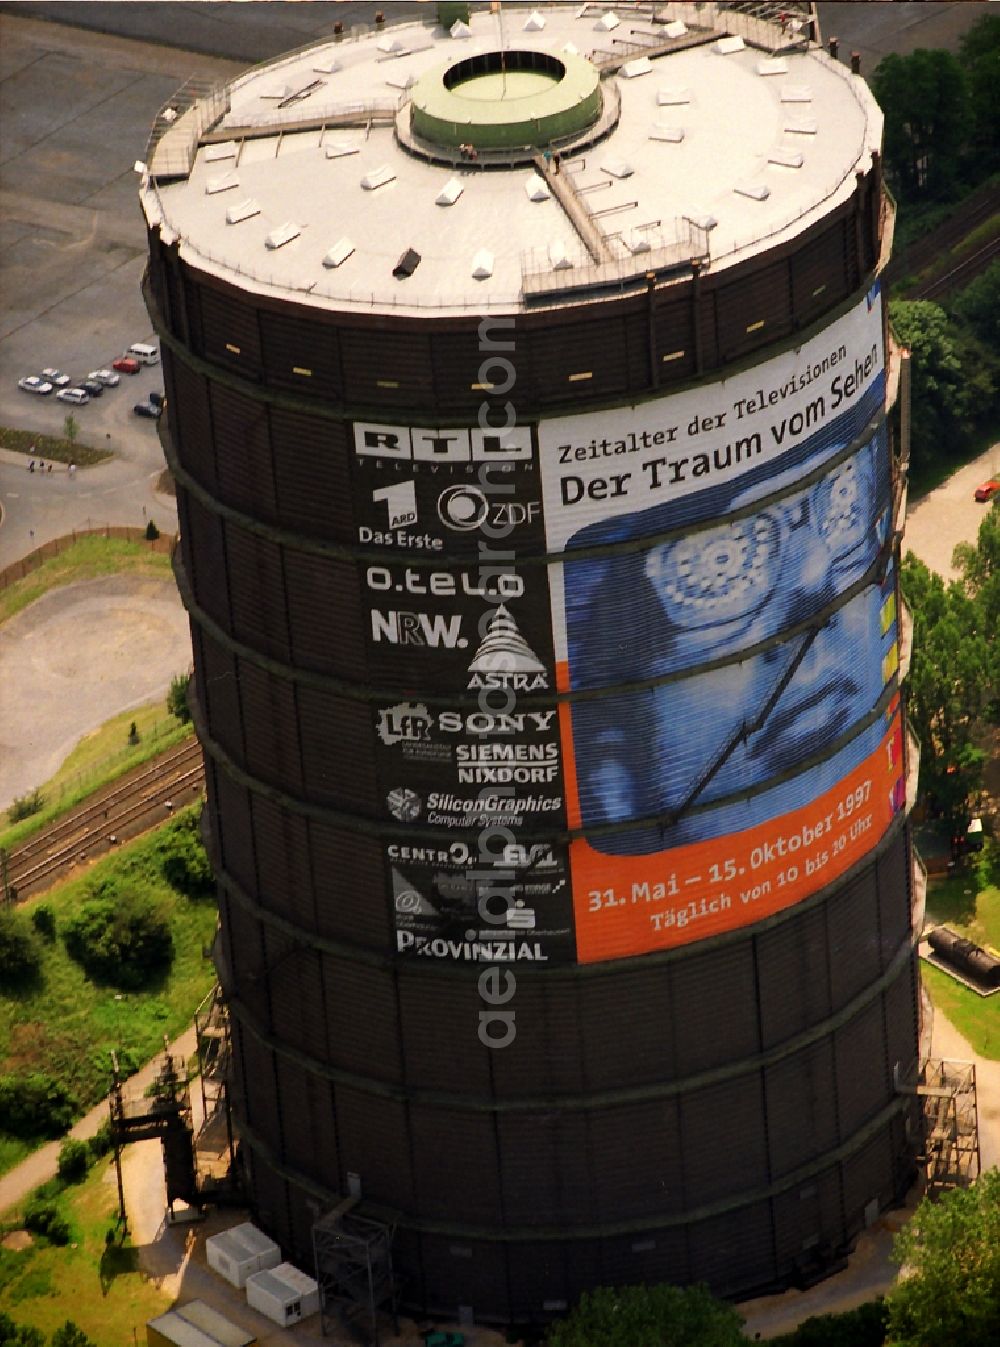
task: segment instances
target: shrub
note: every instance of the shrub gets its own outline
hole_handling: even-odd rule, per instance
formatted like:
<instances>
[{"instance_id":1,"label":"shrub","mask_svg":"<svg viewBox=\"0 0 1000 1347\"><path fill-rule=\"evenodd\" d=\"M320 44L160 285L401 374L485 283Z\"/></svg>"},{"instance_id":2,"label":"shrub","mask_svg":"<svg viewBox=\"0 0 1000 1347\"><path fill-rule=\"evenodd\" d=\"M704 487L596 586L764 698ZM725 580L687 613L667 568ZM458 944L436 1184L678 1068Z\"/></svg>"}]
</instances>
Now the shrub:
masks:
<instances>
[{"instance_id":1,"label":"shrub","mask_svg":"<svg viewBox=\"0 0 1000 1347\"><path fill-rule=\"evenodd\" d=\"M46 802L40 790L37 788L31 792L21 797L16 797L7 810L9 822L14 823L40 812Z\"/></svg>"},{"instance_id":2,"label":"shrub","mask_svg":"<svg viewBox=\"0 0 1000 1347\"><path fill-rule=\"evenodd\" d=\"M68 1184L80 1182L86 1177L91 1159L91 1152L86 1142L71 1138L66 1138L61 1145L58 1157L57 1168L59 1178Z\"/></svg>"},{"instance_id":3,"label":"shrub","mask_svg":"<svg viewBox=\"0 0 1000 1347\"><path fill-rule=\"evenodd\" d=\"M54 1138L66 1131L73 1119L77 1105L76 1100L60 1082L42 1072L0 1075L0 1128L12 1135L25 1139L41 1137Z\"/></svg>"},{"instance_id":4,"label":"shrub","mask_svg":"<svg viewBox=\"0 0 1000 1347\"><path fill-rule=\"evenodd\" d=\"M438 23L448 31L458 21L468 24L470 20L470 4L457 0L439 0L437 8Z\"/></svg>"},{"instance_id":5,"label":"shrub","mask_svg":"<svg viewBox=\"0 0 1000 1347\"><path fill-rule=\"evenodd\" d=\"M192 898L208 897L214 893L214 878L205 848L193 830L177 828L168 839L169 850L163 861L163 875L175 889Z\"/></svg>"},{"instance_id":6,"label":"shrub","mask_svg":"<svg viewBox=\"0 0 1000 1347\"><path fill-rule=\"evenodd\" d=\"M99 1126L97 1131L86 1143L93 1159L98 1159L108 1154L112 1148L110 1121L106 1118Z\"/></svg>"},{"instance_id":7,"label":"shrub","mask_svg":"<svg viewBox=\"0 0 1000 1347\"><path fill-rule=\"evenodd\" d=\"M153 541L160 537L160 531L153 520L151 518L147 524L144 535L146 540Z\"/></svg>"},{"instance_id":8,"label":"shrub","mask_svg":"<svg viewBox=\"0 0 1000 1347\"><path fill-rule=\"evenodd\" d=\"M168 920L159 906L146 895L105 883L96 885L76 913L65 925L64 934L67 950L91 977L128 990L143 988L159 973L168 967L173 957L173 944Z\"/></svg>"},{"instance_id":9,"label":"shrub","mask_svg":"<svg viewBox=\"0 0 1000 1347\"><path fill-rule=\"evenodd\" d=\"M0 1311L0 1347L45 1347L45 1336L40 1330L34 1328L16 1324L5 1312Z\"/></svg>"},{"instance_id":10,"label":"shrub","mask_svg":"<svg viewBox=\"0 0 1000 1347\"><path fill-rule=\"evenodd\" d=\"M62 1326L54 1332L50 1340L50 1347L96 1347L92 1339L87 1336L73 1321L67 1320Z\"/></svg>"},{"instance_id":11,"label":"shrub","mask_svg":"<svg viewBox=\"0 0 1000 1347\"><path fill-rule=\"evenodd\" d=\"M32 910L30 918L32 926L37 933L48 942L55 940L56 930L56 925L54 913L51 907L45 903L40 903Z\"/></svg>"},{"instance_id":12,"label":"shrub","mask_svg":"<svg viewBox=\"0 0 1000 1347\"><path fill-rule=\"evenodd\" d=\"M0 912L0 986L15 986L29 980L37 974L41 957L37 939L28 919L24 914L3 908Z\"/></svg>"},{"instance_id":13,"label":"shrub","mask_svg":"<svg viewBox=\"0 0 1000 1347\"><path fill-rule=\"evenodd\" d=\"M773 1347L882 1347L886 1338L888 1310L884 1300L877 1299L845 1312L813 1316L807 1319L794 1331L773 1340Z\"/></svg>"},{"instance_id":14,"label":"shrub","mask_svg":"<svg viewBox=\"0 0 1000 1347\"><path fill-rule=\"evenodd\" d=\"M167 700L168 711L183 723L191 721L191 714L188 704L187 697L190 678L190 674L178 674L171 680Z\"/></svg>"},{"instance_id":15,"label":"shrub","mask_svg":"<svg viewBox=\"0 0 1000 1347\"><path fill-rule=\"evenodd\" d=\"M41 1236L56 1245L65 1245L70 1241L71 1231L69 1224L59 1211L55 1203L43 1198L34 1197L30 1200L25 1209L23 1220L25 1228L33 1233Z\"/></svg>"}]
</instances>

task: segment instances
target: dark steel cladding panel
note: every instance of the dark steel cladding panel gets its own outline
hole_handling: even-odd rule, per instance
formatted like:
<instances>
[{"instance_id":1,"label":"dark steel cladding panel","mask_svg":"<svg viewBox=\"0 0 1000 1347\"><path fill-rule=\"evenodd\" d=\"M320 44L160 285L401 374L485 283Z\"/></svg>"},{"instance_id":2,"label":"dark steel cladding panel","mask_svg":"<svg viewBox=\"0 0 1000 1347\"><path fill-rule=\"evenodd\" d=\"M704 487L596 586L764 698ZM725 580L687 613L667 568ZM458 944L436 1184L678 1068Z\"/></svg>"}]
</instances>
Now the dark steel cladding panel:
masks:
<instances>
[{"instance_id":1,"label":"dark steel cladding panel","mask_svg":"<svg viewBox=\"0 0 1000 1347\"><path fill-rule=\"evenodd\" d=\"M235 896L227 897L226 910L230 926L231 967L232 985L227 991L233 991L257 1026L268 1026L270 1019L270 1006L264 942L265 932L252 912L248 911Z\"/></svg>"},{"instance_id":2,"label":"dark steel cladding panel","mask_svg":"<svg viewBox=\"0 0 1000 1347\"><path fill-rule=\"evenodd\" d=\"M252 898L257 893L257 874L249 795L245 788L231 779L227 772L210 763L207 772L214 786L210 792L210 800L214 805L213 834L219 848L222 867Z\"/></svg>"},{"instance_id":3,"label":"dark steel cladding panel","mask_svg":"<svg viewBox=\"0 0 1000 1347\"><path fill-rule=\"evenodd\" d=\"M491 1094L491 1053L479 1039L480 1014L486 1008L474 980L443 975L436 969L420 969L404 964L398 974L399 1011L404 1058L409 1079L419 1080L424 1087L483 1098ZM440 1028L447 1024L451 1031L447 1052L441 1051Z\"/></svg>"},{"instance_id":4,"label":"dark steel cladding panel","mask_svg":"<svg viewBox=\"0 0 1000 1347\"><path fill-rule=\"evenodd\" d=\"M640 1084L672 1079L676 1073L674 1041L675 1032L669 966L655 963L640 969L625 967L613 977L590 977L584 984L578 999L584 1077L592 1089L607 1089L620 1085L623 1079Z\"/></svg>"},{"instance_id":5,"label":"dark steel cladding panel","mask_svg":"<svg viewBox=\"0 0 1000 1347\"><path fill-rule=\"evenodd\" d=\"M343 345L342 354L345 385L352 403L369 406L412 408L432 405L433 370L429 332L415 332L387 324L382 328L357 329Z\"/></svg>"},{"instance_id":6,"label":"dark steel cladding panel","mask_svg":"<svg viewBox=\"0 0 1000 1347\"><path fill-rule=\"evenodd\" d=\"M832 1009L838 1011L878 977L880 969L877 898L877 869L870 864L851 880L836 891L826 907L828 928Z\"/></svg>"},{"instance_id":7,"label":"dark steel cladding panel","mask_svg":"<svg viewBox=\"0 0 1000 1347\"><path fill-rule=\"evenodd\" d=\"M773 342L786 335L792 329L792 315L788 261L772 262L755 273L727 282L720 281L716 297L720 345L723 360L732 360L759 346L763 338Z\"/></svg>"},{"instance_id":8,"label":"dark steel cladding panel","mask_svg":"<svg viewBox=\"0 0 1000 1347\"><path fill-rule=\"evenodd\" d=\"M361 964L324 952L322 956L323 983L329 1038L330 1061L332 1065L379 1081L399 1082L403 1077L399 1019L394 974L390 971Z\"/></svg>"},{"instance_id":9,"label":"dark steel cladding panel","mask_svg":"<svg viewBox=\"0 0 1000 1347\"><path fill-rule=\"evenodd\" d=\"M747 1290L764 1286L773 1281L776 1274L772 1240L772 1222L769 1202L761 1202L695 1224L690 1231L689 1240L691 1262L689 1276L691 1280L704 1282L723 1291Z\"/></svg>"},{"instance_id":10,"label":"dark steel cladding panel","mask_svg":"<svg viewBox=\"0 0 1000 1347\"><path fill-rule=\"evenodd\" d=\"M296 1238L292 1224L287 1182L266 1164L255 1159L252 1172L253 1214L255 1218L283 1248L289 1248Z\"/></svg>"},{"instance_id":11,"label":"dark steel cladding panel","mask_svg":"<svg viewBox=\"0 0 1000 1347\"><path fill-rule=\"evenodd\" d=\"M253 1083L254 1089L244 1091L243 1111L253 1132L277 1157L283 1152L279 1112L275 1089L275 1067L273 1053L252 1028L244 1024L240 1035L241 1053L247 1080Z\"/></svg>"},{"instance_id":12,"label":"dark steel cladding panel","mask_svg":"<svg viewBox=\"0 0 1000 1347\"><path fill-rule=\"evenodd\" d=\"M827 1037L765 1068L764 1079L769 1169L773 1179L777 1180L835 1147L840 1139L837 1123L833 1045Z\"/></svg>"},{"instance_id":13,"label":"dark steel cladding panel","mask_svg":"<svg viewBox=\"0 0 1000 1347\"><path fill-rule=\"evenodd\" d=\"M684 1076L753 1055L760 1050L753 949L749 942L741 942L675 962L670 969L673 1010L672 1020L677 1075Z\"/></svg>"},{"instance_id":14,"label":"dark steel cladding panel","mask_svg":"<svg viewBox=\"0 0 1000 1347\"><path fill-rule=\"evenodd\" d=\"M793 256L791 262L792 306L798 326L802 326L821 314L828 307L832 298L846 293L847 283L848 220L841 218L834 225L806 241Z\"/></svg>"},{"instance_id":15,"label":"dark steel cladding panel","mask_svg":"<svg viewBox=\"0 0 1000 1347\"><path fill-rule=\"evenodd\" d=\"M861 1230L866 1223L865 1209L874 1199L880 1208L886 1205L895 1194L893 1181L896 1171L893 1153L893 1130L888 1124L879 1129L873 1138L842 1163L842 1180L844 1219L848 1239Z\"/></svg>"},{"instance_id":16,"label":"dark steel cladding panel","mask_svg":"<svg viewBox=\"0 0 1000 1347\"><path fill-rule=\"evenodd\" d=\"M364 684L367 678L367 662L365 656L364 620L355 568L346 562L287 550L285 554L288 611L293 657L302 667Z\"/></svg>"},{"instance_id":17,"label":"dark steel cladding panel","mask_svg":"<svg viewBox=\"0 0 1000 1347\"><path fill-rule=\"evenodd\" d=\"M274 659L287 662L289 653L289 640L281 553L273 544L244 530L227 520L224 527L231 610L232 632L235 639Z\"/></svg>"},{"instance_id":18,"label":"dark steel cladding panel","mask_svg":"<svg viewBox=\"0 0 1000 1347\"><path fill-rule=\"evenodd\" d=\"M695 311L692 298L688 296L680 300L658 299L655 305L655 335L656 347L654 364L658 365L658 377L664 384L696 374Z\"/></svg>"},{"instance_id":19,"label":"dark steel cladding panel","mask_svg":"<svg viewBox=\"0 0 1000 1347\"><path fill-rule=\"evenodd\" d=\"M569 1307L578 1297L571 1289L572 1283L568 1274L568 1267L574 1256L565 1246L553 1241L541 1241L510 1247L507 1251L507 1265L509 1270L510 1304L510 1317L515 1324L536 1317L547 1303L554 1310L555 1302L562 1301Z\"/></svg>"},{"instance_id":20,"label":"dark steel cladding panel","mask_svg":"<svg viewBox=\"0 0 1000 1347\"><path fill-rule=\"evenodd\" d=\"M917 1064L917 1052L919 1013L919 972L915 953L885 993L886 1037L887 1060L890 1071L898 1065L901 1078L906 1078Z\"/></svg>"},{"instance_id":21,"label":"dark steel cladding panel","mask_svg":"<svg viewBox=\"0 0 1000 1347\"><path fill-rule=\"evenodd\" d=\"M350 832L315 819L309 819L310 852L315 883L318 933L322 936L384 950L390 946L394 933L393 917L383 881L372 883L372 875L382 876L382 848L377 839L368 835Z\"/></svg>"},{"instance_id":22,"label":"dark steel cladding panel","mask_svg":"<svg viewBox=\"0 0 1000 1347\"><path fill-rule=\"evenodd\" d=\"M201 486L215 494L219 489L216 471L217 459L209 394L209 382L182 361L173 358L172 353L164 351L164 363L174 387L170 394L169 411L173 443L181 465Z\"/></svg>"},{"instance_id":23,"label":"dark steel cladding panel","mask_svg":"<svg viewBox=\"0 0 1000 1347\"><path fill-rule=\"evenodd\" d=\"M271 523L277 516L267 407L222 384L213 383L210 394L211 412L216 446L218 491L221 499L234 508Z\"/></svg>"},{"instance_id":24,"label":"dark steel cladding panel","mask_svg":"<svg viewBox=\"0 0 1000 1347\"><path fill-rule=\"evenodd\" d=\"M564 1222L588 1224L598 1219L592 1174L596 1165L604 1162L591 1151L589 1119L582 1112L552 1110L544 1112L499 1115L497 1122L497 1147L502 1185L504 1219L511 1225L557 1226Z\"/></svg>"},{"instance_id":25,"label":"dark steel cladding panel","mask_svg":"<svg viewBox=\"0 0 1000 1347\"><path fill-rule=\"evenodd\" d=\"M608 313L598 332L592 323L568 323L526 333L519 341L528 341L530 377L537 389L541 400L549 403L574 402L583 386L588 397L611 396L630 392L630 376L627 343L627 323L624 315ZM641 386L649 386L647 365Z\"/></svg>"},{"instance_id":26,"label":"dark steel cladding panel","mask_svg":"<svg viewBox=\"0 0 1000 1347\"><path fill-rule=\"evenodd\" d=\"M310 862L307 820L300 815L289 812L273 801L259 794L250 796L250 815L256 853L259 882L258 898L262 906L277 913L305 931L315 931L317 927L315 903Z\"/></svg>"},{"instance_id":27,"label":"dark steel cladding panel","mask_svg":"<svg viewBox=\"0 0 1000 1347\"><path fill-rule=\"evenodd\" d=\"M515 1099L524 1095L554 1096L579 1093L590 1084L583 1066L583 1045L579 1009L581 993L586 997L586 989L577 981L554 980L541 969L532 975L517 975L516 987L516 1037L509 1046L492 1054L493 1079L498 1096ZM632 1055L627 1045L631 1029L629 1019L619 1014L616 1018L624 1061L620 1066L625 1073ZM627 1015L630 1009L622 998L618 1005Z\"/></svg>"},{"instance_id":28,"label":"dark steel cladding panel","mask_svg":"<svg viewBox=\"0 0 1000 1347\"><path fill-rule=\"evenodd\" d=\"M242 759L244 750L244 721L239 692L238 660L229 652L215 642L204 630L199 630L197 641L201 656L202 678L199 690L202 708L210 736L221 745L228 755L238 762Z\"/></svg>"},{"instance_id":29,"label":"dark steel cladding panel","mask_svg":"<svg viewBox=\"0 0 1000 1347\"><path fill-rule=\"evenodd\" d=\"M349 427L343 422L274 406L270 415L279 521L283 527L313 538L350 542L354 540L349 465Z\"/></svg>"},{"instance_id":30,"label":"dark steel cladding panel","mask_svg":"<svg viewBox=\"0 0 1000 1347\"><path fill-rule=\"evenodd\" d=\"M763 1049L768 1049L828 1016L830 1012L830 1002L826 919L822 907L815 907L792 916L786 921L762 931L756 936L759 1009Z\"/></svg>"},{"instance_id":31,"label":"dark steel cladding panel","mask_svg":"<svg viewBox=\"0 0 1000 1347\"><path fill-rule=\"evenodd\" d=\"M337 1082L335 1089L335 1102L341 1163L345 1174L355 1173L360 1176L365 1197L372 1202L385 1204L395 1209L413 1210L415 1197L410 1152L409 1129L406 1106L397 1100L362 1092L355 1087Z\"/></svg>"},{"instance_id":32,"label":"dark steel cladding panel","mask_svg":"<svg viewBox=\"0 0 1000 1347\"><path fill-rule=\"evenodd\" d=\"M764 1100L762 1083L758 1072L751 1072L720 1084L686 1092L679 1101L684 1178L689 1206L702 1204L753 1188L767 1181L767 1148L764 1124Z\"/></svg>"},{"instance_id":33,"label":"dark steel cladding panel","mask_svg":"<svg viewBox=\"0 0 1000 1347\"><path fill-rule=\"evenodd\" d=\"M461 1211L464 1223L498 1228L504 1222L494 1120L489 1112L461 1113L414 1104L409 1109L411 1139L418 1208L430 1219L453 1219L456 1212Z\"/></svg>"},{"instance_id":34,"label":"dark steel cladding panel","mask_svg":"<svg viewBox=\"0 0 1000 1347\"><path fill-rule=\"evenodd\" d=\"M308 1156L318 1160L321 1151L328 1148L336 1152L335 1134L331 1132L322 1133L317 1128L313 1113L313 1101L316 1091L316 1083L313 1077L297 1064L278 1056L275 1060L276 1084L276 1101L280 1117L281 1131L284 1142L284 1157L295 1165L301 1163L300 1157Z\"/></svg>"},{"instance_id":35,"label":"dark steel cladding panel","mask_svg":"<svg viewBox=\"0 0 1000 1347\"><path fill-rule=\"evenodd\" d=\"M473 1305L503 1307L500 1314L506 1314L510 1291L504 1247L490 1242L447 1237L428 1234L421 1237L421 1261L430 1312L445 1312L451 1320L457 1318L456 1307L460 1300L456 1288L461 1287L462 1302Z\"/></svg>"},{"instance_id":36,"label":"dark steel cladding panel","mask_svg":"<svg viewBox=\"0 0 1000 1347\"><path fill-rule=\"evenodd\" d=\"M185 569L194 599L224 632L231 633L231 623L227 577L227 568L222 521L190 494L181 492L178 497L184 525L182 544L186 549L190 544L190 562L185 557Z\"/></svg>"},{"instance_id":37,"label":"dark steel cladding panel","mask_svg":"<svg viewBox=\"0 0 1000 1347\"><path fill-rule=\"evenodd\" d=\"M270 679L265 671L246 659L240 662L240 696L246 725L254 728L246 735L245 752L245 766L247 771L258 779L299 795L303 789L293 686L276 679Z\"/></svg>"},{"instance_id":38,"label":"dark steel cladding panel","mask_svg":"<svg viewBox=\"0 0 1000 1347\"><path fill-rule=\"evenodd\" d=\"M600 1275L589 1284L656 1284L662 1282L682 1284L691 1278L687 1230L669 1228L602 1240L600 1246Z\"/></svg>"},{"instance_id":39,"label":"dark steel cladding panel","mask_svg":"<svg viewBox=\"0 0 1000 1347\"><path fill-rule=\"evenodd\" d=\"M589 1121L589 1160L598 1219L604 1223L655 1216L665 1211L681 1211L699 1200L688 1189L688 1178L682 1158L677 1099L666 1097L645 1102L605 1108L591 1113ZM643 1156L641 1166L634 1163L637 1155Z\"/></svg>"},{"instance_id":40,"label":"dark steel cladding panel","mask_svg":"<svg viewBox=\"0 0 1000 1347\"><path fill-rule=\"evenodd\" d=\"M328 1056L327 1032L328 1028L320 970L321 957L318 951L303 948L301 941L265 927L265 973L270 1003L272 1032L283 1044L287 1044L318 1061L325 1061Z\"/></svg>"},{"instance_id":41,"label":"dark steel cladding panel","mask_svg":"<svg viewBox=\"0 0 1000 1347\"><path fill-rule=\"evenodd\" d=\"M309 321L303 317L261 309L259 323L265 373L269 384L335 402L342 395L343 381L341 372L339 332L333 324L321 321Z\"/></svg>"},{"instance_id":42,"label":"dark steel cladding panel","mask_svg":"<svg viewBox=\"0 0 1000 1347\"><path fill-rule=\"evenodd\" d=\"M837 1031L834 1038L836 1066L837 1112L842 1140L851 1137L883 1107L896 1097L887 1068L881 1001L877 1000Z\"/></svg>"},{"instance_id":43,"label":"dark steel cladding panel","mask_svg":"<svg viewBox=\"0 0 1000 1347\"><path fill-rule=\"evenodd\" d=\"M902 943L911 937L911 880L910 841L907 829L901 829L891 846L881 853L877 861L877 879L879 899L879 926L883 968L891 962Z\"/></svg>"},{"instance_id":44,"label":"dark steel cladding panel","mask_svg":"<svg viewBox=\"0 0 1000 1347\"><path fill-rule=\"evenodd\" d=\"M375 756L370 711L367 703L335 695L330 691L300 685L296 696L302 751L304 793L307 799L372 816L378 811L380 803L375 767Z\"/></svg>"},{"instance_id":45,"label":"dark steel cladding panel","mask_svg":"<svg viewBox=\"0 0 1000 1347\"><path fill-rule=\"evenodd\" d=\"M518 364L523 358L519 334L512 319L500 315L483 317L484 337L481 344L475 327L461 331L442 331L434 334L430 347L433 381L429 388L433 395L431 405L452 414L461 410L468 411L473 425L486 391L478 386L487 379L492 382L507 381L503 376L503 366L497 364L484 367L484 363L495 359L510 361L514 371L514 398L522 386L527 366Z\"/></svg>"},{"instance_id":46,"label":"dark steel cladding panel","mask_svg":"<svg viewBox=\"0 0 1000 1347\"><path fill-rule=\"evenodd\" d=\"M206 360L239 373L246 379L259 380L262 370L257 308L251 296L243 294L228 286L220 290L203 284L200 288L200 302L204 356Z\"/></svg>"}]
</instances>

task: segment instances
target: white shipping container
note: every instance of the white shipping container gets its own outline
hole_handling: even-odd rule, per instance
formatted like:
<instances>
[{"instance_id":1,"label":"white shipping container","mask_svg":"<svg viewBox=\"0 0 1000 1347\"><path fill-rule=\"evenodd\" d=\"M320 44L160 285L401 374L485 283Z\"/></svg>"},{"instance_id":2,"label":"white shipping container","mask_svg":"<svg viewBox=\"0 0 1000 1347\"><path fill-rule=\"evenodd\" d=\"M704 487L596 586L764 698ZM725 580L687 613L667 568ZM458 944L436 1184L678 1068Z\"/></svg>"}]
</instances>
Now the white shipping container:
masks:
<instances>
[{"instance_id":1,"label":"white shipping container","mask_svg":"<svg viewBox=\"0 0 1000 1347\"><path fill-rule=\"evenodd\" d=\"M320 1304L318 1283L289 1263L282 1263L276 1267L253 1274L246 1281L246 1292L248 1304L282 1327L294 1324L319 1310Z\"/></svg>"},{"instance_id":2,"label":"white shipping container","mask_svg":"<svg viewBox=\"0 0 1000 1347\"><path fill-rule=\"evenodd\" d=\"M259 1271L277 1266L282 1259L279 1246L251 1223L243 1223L206 1239L206 1255L209 1266L237 1288L243 1288L249 1276Z\"/></svg>"}]
</instances>

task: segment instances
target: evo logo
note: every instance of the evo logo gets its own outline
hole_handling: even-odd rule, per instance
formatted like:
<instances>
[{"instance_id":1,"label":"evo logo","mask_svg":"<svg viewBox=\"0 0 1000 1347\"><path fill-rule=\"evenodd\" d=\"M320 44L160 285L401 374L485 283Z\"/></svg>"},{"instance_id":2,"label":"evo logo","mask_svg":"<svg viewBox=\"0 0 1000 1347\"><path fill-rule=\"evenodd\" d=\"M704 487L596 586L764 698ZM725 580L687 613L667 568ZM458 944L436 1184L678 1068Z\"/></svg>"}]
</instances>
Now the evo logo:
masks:
<instances>
[{"instance_id":1,"label":"evo logo","mask_svg":"<svg viewBox=\"0 0 1000 1347\"><path fill-rule=\"evenodd\" d=\"M477 461L530 461L532 456L531 429L527 426L494 431L477 428L432 428L359 422L353 425L357 455L412 461L451 463Z\"/></svg>"},{"instance_id":2,"label":"evo logo","mask_svg":"<svg viewBox=\"0 0 1000 1347\"><path fill-rule=\"evenodd\" d=\"M373 641L433 648L466 649L469 641L461 635L461 615L446 616L441 614L430 615L409 611L392 610L385 612L371 609L371 632Z\"/></svg>"}]
</instances>

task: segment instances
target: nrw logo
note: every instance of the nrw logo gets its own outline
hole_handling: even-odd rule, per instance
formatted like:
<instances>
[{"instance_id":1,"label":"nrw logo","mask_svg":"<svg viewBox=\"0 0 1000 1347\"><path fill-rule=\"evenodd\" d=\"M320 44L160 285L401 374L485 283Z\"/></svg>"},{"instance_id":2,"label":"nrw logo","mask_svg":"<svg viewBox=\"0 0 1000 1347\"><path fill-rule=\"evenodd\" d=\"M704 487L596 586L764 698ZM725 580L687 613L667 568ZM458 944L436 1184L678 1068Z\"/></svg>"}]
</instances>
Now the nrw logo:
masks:
<instances>
[{"instance_id":1,"label":"nrw logo","mask_svg":"<svg viewBox=\"0 0 1000 1347\"><path fill-rule=\"evenodd\" d=\"M431 648L466 649L469 641L461 635L461 615L429 615L412 611L392 610L387 612L371 609L371 632L373 641L402 645L426 646Z\"/></svg>"},{"instance_id":2,"label":"nrw logo","mask_svg":"<svg viewBox=\"0 0 1000 1347\"><path fill-rule=\"evenodd\" d=\"M430 740L433 720L425 705L405 702L380 711L377 731L382 742L388 746L401 742L414 743Z\"/></svg>"},{"instance_id":3,"label":"nrw logo","mask_svg":"<svg viewBox=\"0 0 1000 1347\"><path fill-rule=\"evenodd\" d=\"M548 688L545 667L525 640L506 606L501 604L497 608L469 667L470 678L468 686L472 688L507 687L525 691Z\"/></svg>"},{"instance_id":4,"label":"nrw logo","mask_svg":"<svg viewBox=\"0 0 1000 1347\"><path fill-rule=\"evenodd\" d=\"M411 480L390 485L372 492L372 502L384 502L388 512L388 528L395 529L416 523L418 516L416 498L415 481Z\"/></svg>"}]
</instances>

